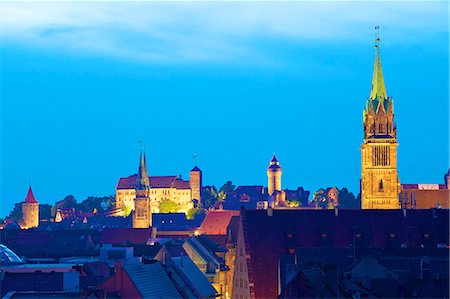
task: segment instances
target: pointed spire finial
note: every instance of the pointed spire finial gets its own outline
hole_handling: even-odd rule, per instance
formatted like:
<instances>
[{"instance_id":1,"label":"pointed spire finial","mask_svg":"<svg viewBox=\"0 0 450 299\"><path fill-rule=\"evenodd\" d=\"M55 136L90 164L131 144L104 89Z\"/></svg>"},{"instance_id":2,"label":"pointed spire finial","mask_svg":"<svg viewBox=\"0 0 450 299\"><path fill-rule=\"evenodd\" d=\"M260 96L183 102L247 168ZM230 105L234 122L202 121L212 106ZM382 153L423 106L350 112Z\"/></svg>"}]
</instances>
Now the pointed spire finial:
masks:
<instances>
[{"instance_id":1,"label":"pointed spire finial","mask_svg":"<svg viewBox=\"0 0 450 299\"><path fill-rule=\"evenodd\" d=\"M197 154L195 153L193 154L194 166L198 165L197 164Z\"/></svg>"},{"instance_id":2,"label":"pointed spire finial","mask_svg":"<svg viewBox=\"0 0 450 299\"><path fill-rule=\"evenodd\" d=\"M370 95L370 100L378 100L378 104L377 102L375 106L379 106L381 102L387 99L387 95L385 87L384 79L382 70L380 54L379 45L380 40L379 35L379 26L376 26L375 29L375 53L374 70L372 82L372 87ZM375 111L379 107L374 107Z\"/></svg>"}]
</instances>

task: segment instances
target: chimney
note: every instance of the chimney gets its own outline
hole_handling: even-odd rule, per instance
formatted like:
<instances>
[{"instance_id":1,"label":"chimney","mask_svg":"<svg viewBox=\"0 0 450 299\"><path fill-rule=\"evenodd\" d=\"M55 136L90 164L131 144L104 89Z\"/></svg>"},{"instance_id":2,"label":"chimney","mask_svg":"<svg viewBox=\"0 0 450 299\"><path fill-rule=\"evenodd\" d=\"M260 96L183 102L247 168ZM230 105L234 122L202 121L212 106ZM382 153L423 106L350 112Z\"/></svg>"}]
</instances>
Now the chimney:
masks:
<instances>
[{"instance_id":1,"label":"chimney","mask_svg":"<svg viewBox=\"0 0 450 299\"><path fill-rule=\"evenodd\" d=\"M273 208L272 207L268 207L267 212L267 216L269 217L273 216Z\"/></svg>"},{"instance_id":2,"label":"chimney","mask_svg":"<svg viewBox=\"0 0 450 299\"><path fill-rule=\"evenodd\" d=\"M122 262L118 260L116 261L115 272L115 291L120 291L122 283L122 270L123 272L122 266Z\"/></svg>"},{"instance_id":3,"label":"chimney","mask_svg":"<svg viewBox=\"0 0 450 299\"><path fill-rule=\"evenodd\" d=\"M339 214L338 208L336 207L334 208L335 214L336 218Z\"/></svg>"},{"instance_id":4,"label":"chimney","mask_svg":"<svg viewBox=\"0 0 450 299\"><path fill-rule=\"evenodd\" d=\"M406 217L406 208L403 208L403 216Z\"/></svg>"},{"instance_id":5,"label":"chimney","mask_svg":"<svg viewBox=\"0 0 450 299\"><path fill-rule=\"evenodd\" d=\"M157 229L156 227L152 227L151 230L151 237L152 239L156 238L157 233Z\"/></svg>"}]
</instances>

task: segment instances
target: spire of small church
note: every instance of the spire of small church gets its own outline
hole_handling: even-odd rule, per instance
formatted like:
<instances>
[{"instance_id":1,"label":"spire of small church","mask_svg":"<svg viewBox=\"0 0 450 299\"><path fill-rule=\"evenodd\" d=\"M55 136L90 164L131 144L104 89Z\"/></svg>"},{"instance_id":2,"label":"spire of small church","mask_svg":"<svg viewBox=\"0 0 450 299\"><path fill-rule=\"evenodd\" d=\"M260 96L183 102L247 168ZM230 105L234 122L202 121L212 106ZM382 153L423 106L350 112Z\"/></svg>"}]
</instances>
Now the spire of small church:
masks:
<instances>
[{"instance_id":1,"label":"spire of small church","mask_svg":"<svg viewBox=\"0 0 450 299\"><path fill-rule=\"evenodd\" d=\"M146 163L146 159L145 150L144 152L142 148L142 144L141 142L140 161L137 177L136 186L136 190L148 190L150 186L150 185L147 168Z\"/></svg>"},{"instance_id":2,"label":"spire of small church","mask_svg":"<svg viewBox=\"0 0 450 299\"><path fill-rule=\"evenodd\" d=\"M379 34L379 26L374 27L376 31L375 38L376 36L375 44L374 49L375 47L375 53L374 70L372 82L372 87L370 95L370 99L373 100L377 99L379 101L387 99L387 95L383 75L381 62L379 45L380 41Z\"/></svg>"}]
</instances>

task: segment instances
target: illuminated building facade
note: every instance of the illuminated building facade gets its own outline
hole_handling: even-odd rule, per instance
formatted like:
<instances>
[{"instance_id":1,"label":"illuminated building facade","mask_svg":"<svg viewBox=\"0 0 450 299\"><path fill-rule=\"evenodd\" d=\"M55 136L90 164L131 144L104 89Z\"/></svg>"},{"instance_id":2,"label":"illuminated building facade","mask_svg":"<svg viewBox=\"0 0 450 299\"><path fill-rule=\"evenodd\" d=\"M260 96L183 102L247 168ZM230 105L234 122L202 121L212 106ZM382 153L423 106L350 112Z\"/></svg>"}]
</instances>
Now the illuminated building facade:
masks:
<instances>
[{"instance_id":1,"label":"illuminated building facade","mask_svg":"<svg viewBox=\"0 0 450 299\"><path fill-rule=\"evenodd\" d=\"M169 200L173 202L177 205L177 211L172 212L185 212L194 207L194 200L201 205L202 172L196 165L190 172L190 181L184 180L179 176L148 176L149 180L149 191L150 205L153 212L158 213L160 210L160 203L164 200ZM116 188L116 205L117 215L126 215L131 211L135 210L136 187L136 183L138 179L138 173L124 178L120 178Z\"/></svg>"}]
</instances>

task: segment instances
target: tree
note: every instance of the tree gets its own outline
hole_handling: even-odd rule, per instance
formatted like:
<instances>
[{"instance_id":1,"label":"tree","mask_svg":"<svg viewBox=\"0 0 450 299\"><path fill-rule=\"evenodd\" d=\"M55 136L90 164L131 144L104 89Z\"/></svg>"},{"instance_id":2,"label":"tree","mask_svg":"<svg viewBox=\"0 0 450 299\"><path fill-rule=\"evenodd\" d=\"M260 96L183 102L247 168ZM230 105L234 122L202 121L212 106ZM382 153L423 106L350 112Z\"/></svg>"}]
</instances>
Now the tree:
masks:
<instances>
[{"instance_id":1,"label":"tree","mask_svg":"<svg viewBox=\"0 0 450 299\"><path fill-rule=\"evenodd\" d=\"M76 208L77 206L77 202L74 196L72 195L67 195L63 200L57 201L54 205L51 210L51 215L54 216L56 215L56 211L59 209L63 209Z\"/></svg>"},{"instance_id":2,"label":"tree","mask_svg":"<svg viewBox=\"0 0 450 299\"><path fill-rule=\"evenodd\" d=\"M162 200L159 205L159 212L162 213L167 213L176 212L178 211L178 207L177 203L169 199L166 198Z\"/></svg>"},{"instance_id":3,"label":"tree","mask_svg":"<svg viewBox=\"0 0 450 299\"><path fill-rule=\"evenodd\" d=\"M15 221L19 221L23 217L22 210L22 202L18 202L20 203L15 203L14 209L11 211L8 217Z\"/></svg>"},{"instance_id":4,"label":"tree","mask_svg":"<svg viewBox=\"0 0 450 299\"><path fill-rule=\"evenodd\" d=\"M39 204L39 218L42 219L50 219L51 217L51 212L52 206L49 204Z\"/></svg>"},{"instance_id":5,"label":"tree","mask_svg":"<svg viewBox=\"0 0 450 299\"><path fill-rule=\"evenodd\" d=\"M98 211L104 211L114 206L113 203L115 201L114 196L94 197L90 196L85 200L77 205L77 209L82 211L85 212L93 212L95 208Z\"/></svg>"},{"instance_id":6,"label":"tree","mask_svg":"<svg viewBox=\"0 0 450 299\"><path fill-rule=\"evenodd\" d=\"M207 209L214 205L216 203L218 195L217 194L217 190L215 186L206 186L202 188L202 200L201 198L202 206L203 208Z\"/></svg>"},{"instance_id":7,"label":"tree","mask_svg":"<svg viewBox=\"0 0 450 299\"><path fill-rule=\"evenodd\" d=\"M227 193L233 192L234 191L236 186L232 184L232 182L231 181L227 181L219 190L218 197L218 199L222 201L225 200Z\"/></svg>"},{"instance_id":8,"label":"tree","mask_svg":"<svg viewBox=\"0 0 450 299\"><path fill-rule=\"evenodd\" d=\"M339 192L339 207L347 209L359 209L360 207L360 200L357 199L359 198L355 198L354 194L350 192L349 192L347 188L343 187Z\"/></svg>"},{"instance_id":9,"label":"tree","mask_svg":"<svg viewBox=\"0 0 450 299\"><path fill-rule=\"evenodd\" d=\"M319 207L324 209L328 208L327 197L327 195L324 189L322 188L321 188L315 192L313 196L313 203L315 207Z\"/></svg>"},{"instance_id":10,"label":"tree","mask_svg":"<svg viewBox=\"0 0 450 299\"><path fill-rule=\"evenodd\" d=\"M206 214L206 213L205 209L204 209L193 208L189 210L188 211L186 215L187 219L192 220L199 216Z\"/></svg>"},{"instance_id":11,"label":"tree","mask_svg":"<svg viewBox=\"0 0 450 299\"><path fill-rule=\"evenodd\" d=\"M132 211L132 209L126 205L124 205L121 207L122 215L125 217L129 216Z\"/></svg>"}]
</instances>

